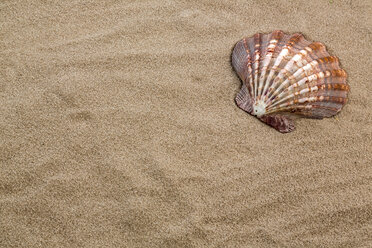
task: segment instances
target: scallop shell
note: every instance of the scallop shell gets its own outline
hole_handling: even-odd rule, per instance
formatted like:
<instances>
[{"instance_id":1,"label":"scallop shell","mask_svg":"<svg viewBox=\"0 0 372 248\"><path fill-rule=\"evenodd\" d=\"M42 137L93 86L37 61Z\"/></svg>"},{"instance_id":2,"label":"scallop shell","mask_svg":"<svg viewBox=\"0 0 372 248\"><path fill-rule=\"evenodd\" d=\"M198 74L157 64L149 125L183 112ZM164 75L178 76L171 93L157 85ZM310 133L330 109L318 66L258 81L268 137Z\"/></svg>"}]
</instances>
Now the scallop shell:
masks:
<instances>
[{"instance_id":1,"label":"scallop shell","mask_svg":"<svg viewBox=\"0 0 372 248\"><path fill-rule=\"evenodd\" d=\"M338 113L347 101L349 87L346 81L347 73L340 67L338 58L330 55L323 44L318 42L311 42L305 39L301 33L286 34L282 31L277 30L267 34L256 33L253 37L241 39L235 46L232 55L232 64L243 83L240 91L235 98L237 104L240 108L283 133L294 131L294 124L288 113L314 118L331 117Z\"/></svg>"}]
</instances>

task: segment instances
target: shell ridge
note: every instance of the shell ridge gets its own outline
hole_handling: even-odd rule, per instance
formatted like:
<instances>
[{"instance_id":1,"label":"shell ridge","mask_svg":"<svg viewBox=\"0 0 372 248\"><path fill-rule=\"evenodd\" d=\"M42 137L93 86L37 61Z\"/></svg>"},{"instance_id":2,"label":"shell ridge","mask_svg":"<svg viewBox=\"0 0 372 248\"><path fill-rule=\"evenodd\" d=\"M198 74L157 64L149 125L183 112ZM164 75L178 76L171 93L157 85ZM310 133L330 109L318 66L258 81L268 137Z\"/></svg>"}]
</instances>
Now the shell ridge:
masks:
<instances>
[{"instance_id":1,"label":"shell ridge","mask_svg":"<svg viewBox=\"0 0 372 248\"><path fill-rule=\"evenodd\" d=\"M274 54L280 44L280 41L283 37L283 33L281 30L277 30L273 32L270 40L270 44L272 47L272 51L268 51L270 52L268 60L269 60L267 65L265 69L265 77L266 75L268 76L263 78L264 82L263 84L264 84L262 92L262 96L266 96L266 92L270 82L270 78L271 69L267 75L267 68L268 68L270 64L274 63L273 60L275 60ZM268 46L268 50L270 49Z\"/></svg>"},{"instance_id":2,"label":"shell ridge","mask_svg":"<svg viewBox=\"0 0 372 248\"><path fill-rule=\"evenodd\" d=\"M328 117L332 116L339 112L341 110L337 108L327 107L329 106L324 106L318 105L320 106L314 105L298 105L297 107L296 105L296 110L303 109L306 111L307 110L311 110L313 108L323 109L331 111L335 112L334 113L333 115L329 115ZM278 109L274 111L272 110L267 112L267 115L274 113L288 111L289 109L289 111L293 110L292 108L287 106L288 107L283 107ZM316 113L311 113L314 114Z\"/></svg>"},{"instance_id":3,"label":"shell ridge","mask_svg":"<svg viewBox=\"0 0 372 248\"><path fill-rule=\"evenodd\" d=\"M254 44L254 64L253 62L254 68L253 76L254 84L254 100L255 102L257 98L258 84L259 69L260 51L260 46L261 34L259 33L255 35L254 36L253 40Z\"/></svg>"},{"instance_id":4,"label":"shell ridge","mask_svg":"<svg viewBox=\"0 0 372 248\"><path fill-rule=\"evenodd\" d=\"M252 70L252 62L249 49L248 47L246 38L244 38L243 41L244 47L246 50L247 56L246 61L247 59L247 73L248 81L246 77L246 79L245 82L247 86L250 96L254 95L253 94L253 87Z\"/></svg>"},{"instance_id":5,"label":"shell ridge","mask_svg":"<svg viewBox=\"0 0 372 248\"><path fill-rule=\"evenodd\" d=\"M261 39L260 50L259 72L258 83L258 90L257 94L258 96L258 100L261 99L263 84L263 78L265 78L266 74L266 69L270 61L268 57L270 57L271 49L270 51L270 46L271 38L272 34L264 34L266 35L262 35Z\"/></svg>"},{"instance_id":6,"label":"shell ridge","mask_svg":"<svg viewBox=\"0 0 372 248\"><path fill-rule=\"evenodd\" d=\"M260 76L259 93L260 96L263 96L267 87L266 79L268 66L271 62L273 54L275 50L276 46L278 42L276 33L274 33L274 34L270 36L269 42L267 47L263 62L262 72Z\"/></svg>"}]
</instances>

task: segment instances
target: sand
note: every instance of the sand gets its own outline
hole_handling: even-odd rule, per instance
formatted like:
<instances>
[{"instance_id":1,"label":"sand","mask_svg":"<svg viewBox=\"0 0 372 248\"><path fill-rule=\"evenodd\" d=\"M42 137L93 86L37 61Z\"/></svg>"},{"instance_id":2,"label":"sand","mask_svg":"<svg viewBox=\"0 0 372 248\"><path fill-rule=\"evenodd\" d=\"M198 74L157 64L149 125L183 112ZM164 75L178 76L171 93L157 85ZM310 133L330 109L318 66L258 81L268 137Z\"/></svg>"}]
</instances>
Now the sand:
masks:
<instances>
[{"instance_id":1,"label":"sand","mask_svg":"<svg viewBox=\"0 0 372 248\"><path fill-rule=\"evenodd\" d=\"M372 247L372 144L371 1L307 1L162 1L18 1L0 2L0 64L0 247ZM289 33L302 32L308 39L325 43L331 54L338 56L344 69L348 72L351 90L349 102L337 117L322 120L296 119L296 131L283 135L242 111L235 105L234 98L241 84L230 63L231 50L238 39L259 32L268 32L280 28Z\"/></svg>"}]
</instances>

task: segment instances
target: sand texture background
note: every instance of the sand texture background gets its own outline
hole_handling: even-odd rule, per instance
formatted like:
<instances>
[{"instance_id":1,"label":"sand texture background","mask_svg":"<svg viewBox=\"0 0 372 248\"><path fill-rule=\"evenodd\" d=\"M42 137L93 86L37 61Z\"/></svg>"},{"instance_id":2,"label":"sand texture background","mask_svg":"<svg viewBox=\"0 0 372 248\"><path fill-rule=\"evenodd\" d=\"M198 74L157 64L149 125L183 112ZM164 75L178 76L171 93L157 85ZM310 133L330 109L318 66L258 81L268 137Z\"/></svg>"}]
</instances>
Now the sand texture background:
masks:
<instances>
[{"instance_id":1,"label":"sand texture background","mask_svg":"<svg viewBox=\"0 0 372 248\"><path fill-rule=\"evenodd\" d=\"M0 1L0 101L0 247L372 247L372 144L371 1L308 0L304 1L173 1L169 0L133 1L15 1ZM302 32L308 39L325 43L331 54L339 57L343 67L348 73L351 90L349 102L337 117L322 120L296 119L296 130L289 134L282 134L245 113L235 105L234 98L241 84L230 63L231 49L240 38L259 32L268 32L279 28L289 33Z\"/></svg>"}]
</instances>

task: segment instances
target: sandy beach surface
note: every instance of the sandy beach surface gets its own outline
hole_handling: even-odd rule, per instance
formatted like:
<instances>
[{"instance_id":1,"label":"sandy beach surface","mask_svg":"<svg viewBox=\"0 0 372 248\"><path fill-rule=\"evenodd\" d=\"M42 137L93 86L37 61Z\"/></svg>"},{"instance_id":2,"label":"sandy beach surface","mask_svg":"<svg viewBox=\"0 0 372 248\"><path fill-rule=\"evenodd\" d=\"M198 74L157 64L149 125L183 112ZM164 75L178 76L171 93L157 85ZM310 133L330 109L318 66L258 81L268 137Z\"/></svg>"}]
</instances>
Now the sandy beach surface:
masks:
<instances>
[{"instance_id":1,"label":"sandy beach surface","mask_svg":"<svg viewBox=\"0 0 372 248\"><path fill-rule=\"evenodd\" d=\"M198 0L192 1L153 0L125 1L44 1L2 0L0 6L0 247L279 247L372 247L372 93L371 52L372 2L367 0L257 1ZM324 42L332 55L338 56L344 69L349 73L348 82L351 88L350 101L336 117L320 120L297 118L295 132L283 135L239 109L233 100L241 84L230 63L232 47L242 38L260 32L267 33L279 28L287 33L301 32L310 40Z\"/></svg>"}]
</instances>

